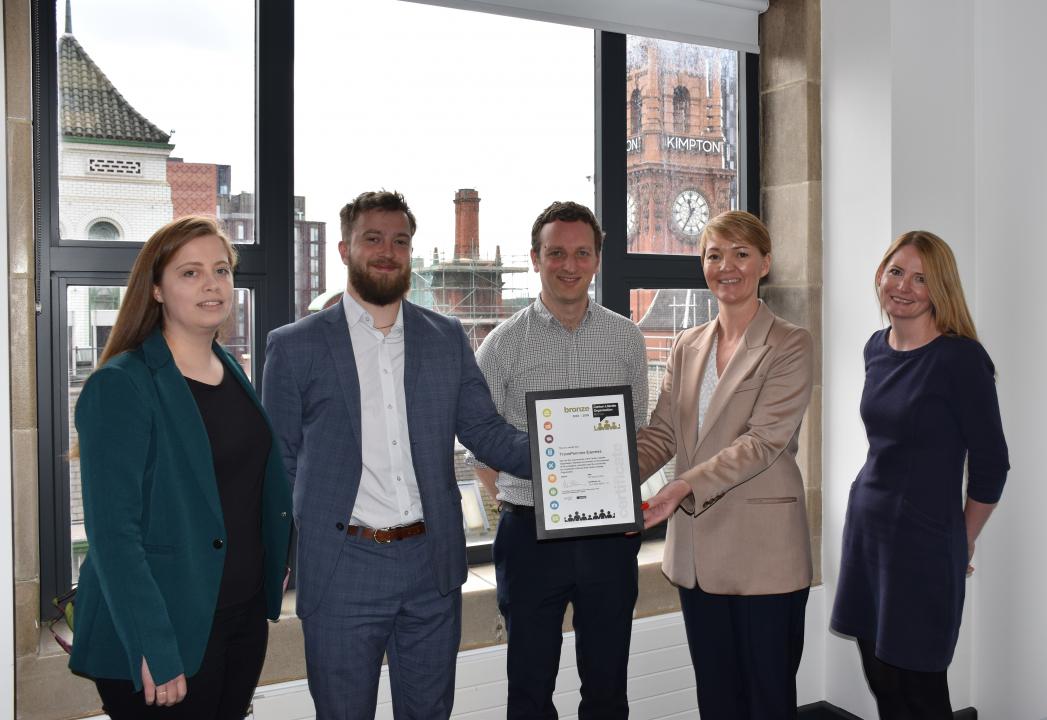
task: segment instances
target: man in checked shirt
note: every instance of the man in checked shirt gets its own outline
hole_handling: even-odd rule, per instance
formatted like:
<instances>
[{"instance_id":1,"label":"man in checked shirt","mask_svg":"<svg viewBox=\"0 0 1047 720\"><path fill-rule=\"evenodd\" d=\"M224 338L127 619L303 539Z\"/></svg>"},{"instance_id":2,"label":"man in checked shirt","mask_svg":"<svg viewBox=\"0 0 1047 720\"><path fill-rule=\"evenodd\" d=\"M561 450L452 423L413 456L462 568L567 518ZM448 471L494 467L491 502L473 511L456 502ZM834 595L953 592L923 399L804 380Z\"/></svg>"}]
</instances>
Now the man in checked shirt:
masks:
<instances>
[{"instance_id":1,"label":"man in checked shirt","mask_svg":"<svg viewBox=\"0 0 1047 720\"><path fill-rule=\"evenodd\" d=\"M567 604L572 603L577 662L581 683L580 720L628 717L626 685L632 614L637 594L637 558L640 536L602 536L537 543L532 481L478 465L475 470L487 489L500 500L501 513L493 550L496 569L498 605L508 628L508 718L557 718L552 699L559 662L563 620ZM525 392L630 384L637 428L647 423L648 387L644 336L633 322L589 300L588 287L599 266L603 232L592 211L575 202L555 202L540 213L532 228L531 263L542 279L540 297L490 332L475 355L499 412L514 426L526 431Z\"/></svg>"}]
</instances>

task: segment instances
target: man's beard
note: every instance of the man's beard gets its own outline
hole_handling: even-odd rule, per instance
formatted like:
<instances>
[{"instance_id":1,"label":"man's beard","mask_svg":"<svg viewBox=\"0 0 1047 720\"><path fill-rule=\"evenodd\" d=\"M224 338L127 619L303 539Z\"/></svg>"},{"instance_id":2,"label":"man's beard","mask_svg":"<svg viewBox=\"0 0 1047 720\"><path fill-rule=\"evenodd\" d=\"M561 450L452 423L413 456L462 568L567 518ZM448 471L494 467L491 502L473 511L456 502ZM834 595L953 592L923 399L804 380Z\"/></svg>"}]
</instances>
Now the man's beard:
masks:
<instances>
[{"instance_id":1,"label":"man's beard","mask_svg":"<svg viewBox=\"0 0 1047 720\"><path fill-rule=\"evenodd\" d=\"M411 269L409 265L404 266L402 274L381 274L376 277L370 273L367 264L359 265L350 260L348 266L350 283L364 301L379 306L385 306L400 300L410 288L411 274Z\"/></svg>"}]
</instances>

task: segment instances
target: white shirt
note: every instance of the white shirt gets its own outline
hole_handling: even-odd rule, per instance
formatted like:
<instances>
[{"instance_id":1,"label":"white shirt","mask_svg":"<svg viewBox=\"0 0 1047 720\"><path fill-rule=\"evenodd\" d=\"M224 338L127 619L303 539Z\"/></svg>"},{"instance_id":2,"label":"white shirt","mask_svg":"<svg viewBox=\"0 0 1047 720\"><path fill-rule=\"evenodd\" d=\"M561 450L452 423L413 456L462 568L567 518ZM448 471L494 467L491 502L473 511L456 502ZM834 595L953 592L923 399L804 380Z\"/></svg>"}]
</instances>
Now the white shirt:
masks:
<instances>
[{"instance_id":1,"label":"white shirt","mask_svg":"<svg viewBox=\"0 0 1047 720\"><path fill-rule=\"evenodd\" d=\"M387 335L376 329L371 315L347 292L343 294L343 304L358 373L361 413L362 469L357 497L352 510L351 524L375 528L383 528L414 523L423 518L422 505L411 454L404 387L404 337L403 308L401 304L394 324Z\"/></svg>"}]
</instances>

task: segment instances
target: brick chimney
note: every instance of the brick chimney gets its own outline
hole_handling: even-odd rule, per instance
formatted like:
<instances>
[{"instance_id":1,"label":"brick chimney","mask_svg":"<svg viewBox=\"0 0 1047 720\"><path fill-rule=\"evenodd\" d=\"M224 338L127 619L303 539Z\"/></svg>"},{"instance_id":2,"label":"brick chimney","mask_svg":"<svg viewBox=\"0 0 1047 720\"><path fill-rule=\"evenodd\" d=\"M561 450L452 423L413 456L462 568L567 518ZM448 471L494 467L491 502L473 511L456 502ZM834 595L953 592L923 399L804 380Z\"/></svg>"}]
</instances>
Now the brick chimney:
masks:
<instances>
[{"instance_id":1,"label":"brick chimney","mask_svg":"<svg viewBox=\"0 0 1047 720\"><path fill-rule=\"evenodd\" d=\"M473 189L458 189L455 194L454 202L455 206L455 259L475 260L479 258L479 205L480 199L477 191Z\"/></svg>"}]
</instances>

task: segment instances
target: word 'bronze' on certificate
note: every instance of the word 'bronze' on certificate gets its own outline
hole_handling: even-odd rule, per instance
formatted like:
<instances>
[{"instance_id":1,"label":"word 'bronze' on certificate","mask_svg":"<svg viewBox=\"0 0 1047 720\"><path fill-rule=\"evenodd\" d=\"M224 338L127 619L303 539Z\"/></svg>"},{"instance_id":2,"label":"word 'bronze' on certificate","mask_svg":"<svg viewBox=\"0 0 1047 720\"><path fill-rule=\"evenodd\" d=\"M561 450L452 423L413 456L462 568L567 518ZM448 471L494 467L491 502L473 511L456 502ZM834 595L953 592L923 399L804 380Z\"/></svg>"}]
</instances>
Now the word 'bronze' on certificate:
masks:
<instances>
[{"instance_id":1,"label":"word 'bronze' on certificate","mask_svg":"<svg viewBox=\"0 0 1047 720\"><path fill-rule=\"evenodd\" d=\"M532 479L538 540L642 531L643 520L641 511L631 388L627 385L525 393L532 458Z\"/></svg>"}]
</instances>

